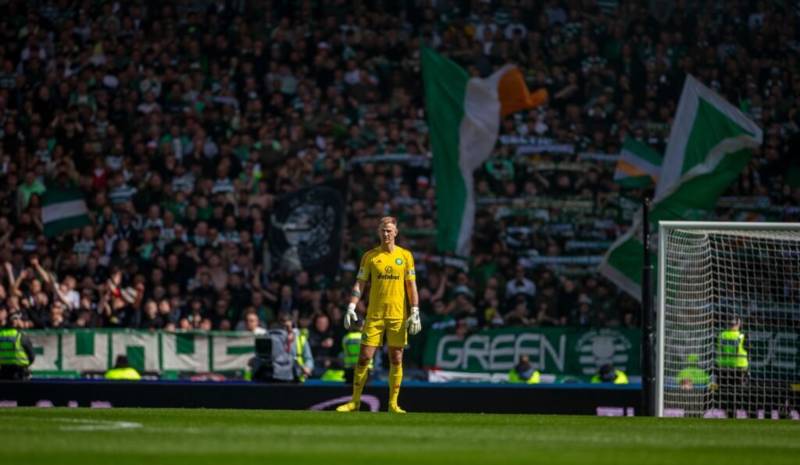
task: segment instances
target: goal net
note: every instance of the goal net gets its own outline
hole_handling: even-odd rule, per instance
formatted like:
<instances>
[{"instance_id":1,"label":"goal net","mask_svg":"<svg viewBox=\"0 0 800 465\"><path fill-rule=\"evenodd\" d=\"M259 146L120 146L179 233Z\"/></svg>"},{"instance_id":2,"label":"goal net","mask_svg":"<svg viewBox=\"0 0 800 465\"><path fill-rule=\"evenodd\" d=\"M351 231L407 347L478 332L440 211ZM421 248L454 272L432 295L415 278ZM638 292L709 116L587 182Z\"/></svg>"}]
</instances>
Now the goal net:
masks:
<instances>
[{"instance_id":1,"label":"goal net","mask_svg":"<svg viewBox=\"0 0 800 465\"><path fill-rule=\"evenodd\" d=\"M800 224L778 223L737 223L661 222L659 229L658 275L658 316L656 347L656 412L658 416L798 418L800 385Z\"/></svg>"}]
</instances>

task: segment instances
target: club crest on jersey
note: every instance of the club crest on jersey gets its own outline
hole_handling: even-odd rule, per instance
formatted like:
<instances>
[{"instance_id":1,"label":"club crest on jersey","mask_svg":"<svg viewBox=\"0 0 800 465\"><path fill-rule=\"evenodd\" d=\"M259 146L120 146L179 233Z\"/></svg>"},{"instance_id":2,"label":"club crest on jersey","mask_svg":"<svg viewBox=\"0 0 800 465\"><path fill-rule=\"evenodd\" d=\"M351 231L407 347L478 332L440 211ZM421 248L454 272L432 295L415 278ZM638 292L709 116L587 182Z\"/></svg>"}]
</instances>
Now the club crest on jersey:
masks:
<instances>
[{"instance_id":1,"label":"club crest on jersey","mask_svg":"<svg viewBox=\"0 0 800 465\"><path fill-rule=\"evenodd\" d=\"M401 258L397 258L396 257L395 262L398 265L402 265L403 263L403 259Z\"/></svg>"}]
</instances>

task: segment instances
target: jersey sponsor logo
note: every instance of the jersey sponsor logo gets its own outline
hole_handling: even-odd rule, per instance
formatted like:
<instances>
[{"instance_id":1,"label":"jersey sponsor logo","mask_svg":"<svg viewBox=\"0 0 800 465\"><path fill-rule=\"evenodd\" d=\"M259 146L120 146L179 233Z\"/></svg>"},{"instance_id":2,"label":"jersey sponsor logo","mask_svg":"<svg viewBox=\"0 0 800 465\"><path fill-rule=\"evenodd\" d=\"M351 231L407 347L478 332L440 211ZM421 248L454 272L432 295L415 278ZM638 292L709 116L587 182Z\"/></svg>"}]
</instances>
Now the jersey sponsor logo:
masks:
<instances>
[{"instance_id":1,"label":"jersey sponsor logo","mask_svg":"<svg viewBox=\"0 0 800 465\"><path fill-rule=\"evenodd\" d=\"M386 266L384 269L384 273L382 273L378 272L377 277L378 280L399 280L400 276L393 274L393 268L390 266Z\"/></svg>"}]
</instances>

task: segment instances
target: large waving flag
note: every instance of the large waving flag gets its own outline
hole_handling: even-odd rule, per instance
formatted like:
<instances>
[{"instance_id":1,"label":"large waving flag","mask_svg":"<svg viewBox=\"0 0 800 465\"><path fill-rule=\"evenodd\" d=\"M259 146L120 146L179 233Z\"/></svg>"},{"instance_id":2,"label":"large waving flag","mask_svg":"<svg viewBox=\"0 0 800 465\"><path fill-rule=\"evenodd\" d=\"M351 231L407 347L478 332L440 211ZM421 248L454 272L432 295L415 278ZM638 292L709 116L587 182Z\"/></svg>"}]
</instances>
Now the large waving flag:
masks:
<instances>
[{"instance_id":1,"label":"large waving flag","mask_svg":"<svg viewBox=\"0 0 800 465\"><path fill-rule=\"evenodd\" d=\"M473 171L489 157L498 137L501 117L523 109L529 109L544 103L548 97L545 90L530 93L519 70L512 65L506 65L486 79L470 78L464 69L452 61L427 48L422 48L422 68L425 90L427 112L433 156L433 171L436 184L437 208L437 246L440 251L455 252L459 255L468 255L475 211L473 184Z\"/></svg>"},{"instance_id":2,"label":"large waving flag","mask_svg":"<svg viewBox=\"0 0 800 465\"><path fill-rule=\"evenodd\" d=\"M90 224L86 203L82 194L77 188L70 188L48 187L43 197L42 220L44 228L44 232L47 237L53 237L65 232Z\"/></svg>"},{"instance_id":3,"label":"large waving flag","mask_svg":"<svg viewBox=\"0 0 800 465\"><path fill-rule=\"evenodd\" d=\"M751 158L751 149L759 146L763 140L762 130L738 109L691 76L687 75L668 142L662 168L649 218L652 231L656 231L658 220L693 220L706 219L722 193L739 175ZM641 297L641 272L644 255L641 239L641 213L634 220L632 228L612 245L600 266L600 271L621 288L637 299Z\"/></svg>"},{"instance_id":4,"label":"large waving flag","mask_svg":"<svg viewBox=\"0 0 800 465\"><path fill-rule=\"evenodd\" d=\"M656 184L660 174L662 161L662 157L645 143L629 137L625 138L620 156L617 164L614 176L614 180L624 188L645 188Z\"/></svg>"}]
</instances>

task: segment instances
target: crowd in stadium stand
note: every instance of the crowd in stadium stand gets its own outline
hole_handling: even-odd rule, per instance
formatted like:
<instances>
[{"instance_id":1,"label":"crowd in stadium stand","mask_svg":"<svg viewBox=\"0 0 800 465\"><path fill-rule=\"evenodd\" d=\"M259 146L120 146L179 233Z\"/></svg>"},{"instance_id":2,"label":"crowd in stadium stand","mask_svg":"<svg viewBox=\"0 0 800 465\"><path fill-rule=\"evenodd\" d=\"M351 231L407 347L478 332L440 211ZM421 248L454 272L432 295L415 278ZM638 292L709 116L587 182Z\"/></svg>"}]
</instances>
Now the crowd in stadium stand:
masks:
<instances>
[{"instance_id":1,"label":"crowd in stadium stand","mask_svg":"<svg viewBox=\"0 0 800 465\"><path fill-rule=\"evenodd\" d=\"M328 353L342 334L342 313L361 253L377 243L377 219L388 214L400 217L400 244L414 250L425 326L462 332L507 325L637 326L639 305L594 271L599 257L628 226L645 190L622 190L612 181L616 155L626 134L663 151L685 74L689 71L751 116L765 131L764 145L721 202L719 219L797 220L800 195L791 156L799 154L798 8L765 1L669 2L617 1L286 1L264 2L183 0L174 2L8 1L0 4L0 322L19 312L28 328L117 327L176 330L261 330L286 312L311 332L314 352ZM478 206L471 258L445 257L435 250L436 207L419 58L423 43L456 61L473 75L484 76L505 63L519 64L531 89L546 88L551 96L548 105L505 118L494 155L475 175ZM265 257L271 210L279 196L322 182L343 191L346 206L340 272L330 277L314 271L280 272ZM58 237L45 237L42 217L43 197L49 186L78 186L87 202L92 224Z\"/></svg>"}]
</instances>

